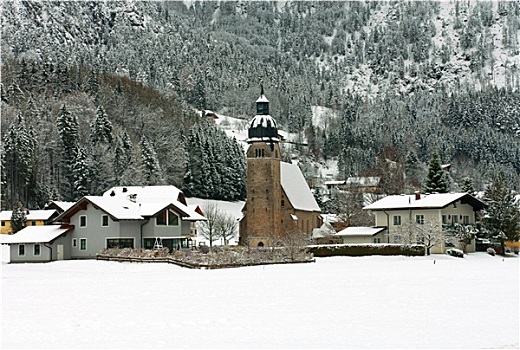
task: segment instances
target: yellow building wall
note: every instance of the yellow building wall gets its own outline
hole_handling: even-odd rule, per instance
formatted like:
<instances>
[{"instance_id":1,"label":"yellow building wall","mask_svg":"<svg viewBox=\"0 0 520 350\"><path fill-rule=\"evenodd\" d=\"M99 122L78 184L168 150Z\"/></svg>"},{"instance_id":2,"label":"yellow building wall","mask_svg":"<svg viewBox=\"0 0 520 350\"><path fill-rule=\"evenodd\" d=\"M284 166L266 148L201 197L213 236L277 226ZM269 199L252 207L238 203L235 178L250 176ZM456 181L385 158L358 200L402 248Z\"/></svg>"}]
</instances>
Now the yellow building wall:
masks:
<instances>
[{"instance_id":1,"label":"yellow building wall","mask_svg":"<svg viewBox=\"0 0 520 350\"><path fill-rule=\"evenodd\" d=\"M1 233L2 234L12 234L11 228L11 224L10 220L2 220ZM27 220L26 226L41 226L45 224L44 220Z\"/></svg>"}]
</instances>

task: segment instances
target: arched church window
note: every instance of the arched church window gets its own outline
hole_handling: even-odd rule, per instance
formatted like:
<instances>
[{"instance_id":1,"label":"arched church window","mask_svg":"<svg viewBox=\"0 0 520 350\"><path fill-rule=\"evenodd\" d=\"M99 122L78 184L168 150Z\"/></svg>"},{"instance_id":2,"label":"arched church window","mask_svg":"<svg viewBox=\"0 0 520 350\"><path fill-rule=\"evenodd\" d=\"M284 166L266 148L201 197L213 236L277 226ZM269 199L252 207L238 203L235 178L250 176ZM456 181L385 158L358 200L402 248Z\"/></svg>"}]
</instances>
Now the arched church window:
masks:
<instances>
[{"instance_id":1,"label":"arched church window","mask_svg":"<svg viewBox=\"0 0 520 350\"><path fill-rule=\"evenodd\" d=\"M263 242L259 242L257 246L260 247L264 247L264 243Z\"/></svg>"}]
</instances>

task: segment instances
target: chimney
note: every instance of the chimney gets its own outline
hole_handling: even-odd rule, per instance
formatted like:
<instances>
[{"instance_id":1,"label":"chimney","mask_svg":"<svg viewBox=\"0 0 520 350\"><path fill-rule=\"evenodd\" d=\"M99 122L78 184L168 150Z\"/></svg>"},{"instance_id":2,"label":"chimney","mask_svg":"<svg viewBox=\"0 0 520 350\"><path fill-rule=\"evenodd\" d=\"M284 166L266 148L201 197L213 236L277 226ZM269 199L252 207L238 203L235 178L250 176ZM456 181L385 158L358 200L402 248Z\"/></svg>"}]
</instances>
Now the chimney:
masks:
<instances>
[{"instance_id":1,"label":"chimney","mask_svg":"<svg viewBox=\"0 0 520 350\"><path fill-rule=\"evenodd\" d=\"M415 191L415 200L420 200L421 198L420 192L419 191Z\"/></svg>"}]
</instances>

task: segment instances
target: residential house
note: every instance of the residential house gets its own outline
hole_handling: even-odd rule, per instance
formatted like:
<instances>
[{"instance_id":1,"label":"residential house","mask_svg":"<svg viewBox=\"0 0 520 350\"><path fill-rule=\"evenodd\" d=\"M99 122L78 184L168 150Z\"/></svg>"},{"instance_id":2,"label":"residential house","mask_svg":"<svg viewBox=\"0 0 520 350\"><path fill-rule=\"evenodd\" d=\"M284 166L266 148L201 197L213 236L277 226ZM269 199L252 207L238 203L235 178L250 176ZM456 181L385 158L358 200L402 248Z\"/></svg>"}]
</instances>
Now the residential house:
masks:
<instances>
[{"instance_id":1,"label":"residential house","mask_svg":"<svg viewBox=\"0 0 520 350\"><path fill-rule=\"evenodd\" d=\"M480 210L486 207L485 203L467 193L422 194L416 193L412 195L394 195L385 197L382 199L364 207L363 209L373 212L375 217L375 226L388 228L381 243L394 243L391 238L393 233L400 229L405 222L414 222L420 224L424 224L429 222L440 226L444 228L452 224L458 223L466 225L471 225L476 223L476 213ZM432 249L431 253L444 253L447 245L443 242ZM471 252L475 251L475 245L474 241L467 247L467 251Z\"/></svg>"},{"instance_id":2,"label":"residential house","mask_svg":"<svg viewBox=\"0 0 520 350\"><path fill-rule=\"evenodd\" d=\"M332 198L336 197L337 194L341 192L354 192L368 194L381 194L381 177L350 177L345 180L329 180L324 183L327 190L327 195Z\"/></svg>"},{"instance_id":3,"label":"residential house","mask_svg":"<svg viewBox=\"0 0 520 350\"><path fill-rule=\"evenodd\" d=\"M47 225L51 223L58 215L58 211L51 209L47 210L27 210L27 217L26 226L38 226ZM0 211L1 230L1 234L12 234L11 223L12 211Z\"/></svg>"},{"instance_id":4,"label":"residential house","mask_svg":"<svg viewBox=\"0 0 520 350\"><path fill-rule=\"evenodd\" d=\"M22 230L3 243L11 245L11 261L34 261L34 256L29 256L25 248L18 248L22 244L44 244L57 254L40 256L41 260L45 258L50 260L95 258L96 254L104 249L113 247L126 248L139 248L152 249L166 246L171 250L191 248L194 236L193 225L195 221L206 220L198 206L189 206L182 192L174 186L132 186L128 187L113 187L101 196L85 196L58 216L54 221L56 229L46 236L47 241L34 241L33 231ZM26 236L30 236L33 241L29 242Z\"/></svg>"}]
</instances>

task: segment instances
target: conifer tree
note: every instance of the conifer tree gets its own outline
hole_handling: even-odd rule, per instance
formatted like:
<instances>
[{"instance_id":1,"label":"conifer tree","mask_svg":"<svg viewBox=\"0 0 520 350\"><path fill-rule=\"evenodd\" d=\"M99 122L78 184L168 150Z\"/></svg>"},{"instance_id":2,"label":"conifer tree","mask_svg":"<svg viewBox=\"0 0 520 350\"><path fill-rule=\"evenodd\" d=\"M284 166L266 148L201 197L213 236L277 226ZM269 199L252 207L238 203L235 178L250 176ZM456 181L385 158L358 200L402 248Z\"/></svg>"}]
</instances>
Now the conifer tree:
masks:
<instances>
[{"instance_id":1,"label":"conifer tree","mask_svg":"<svg viewBox=\"0 0 520 350\"><path fill-rule=\"evenodd\" d=\"M426 193L449 193L449 181L443 169L442 169L438 154L434 152L430 160L429 165L427 177L423 185L423 191Z\"/></svg>"},{"instance_id":2,"label":"conifer tree","mask_svg":"<svg viewBox=\"0 0 520 350\"><path fill-rule=\"evenodd\" d=\"M101 142L106 143L111 143L113 139L112 132L112 123L108 120L108 116L102 106L99 106L97 109L95 118L91 120L90 129L90 139L92 144L97 144Z\"/></svg>"},{"instance_id":3,"label":"conifer tree","mask_svg":"<svg viewBox=\"0 0 520 350\"><path fill-rule=\"evenodd\" d=\"M473 181L470 177L466 177L462 179L461 189L462 191L472 195L474 196L476 193L476 191L474 187Z\"/></svg>"},{"instance_id":4,"label":"conifer tree","mask_svg":"<svg viewBox=\"0 0 520 350\"><path fill-rule=\"evenodd\" d=\"M92 178L89 173L89 167L87 163L87 158L86 153L84 149L80 147L77 151L76 162L73 164L72 171L74 179L73 195L73 199L77 200L84 196L88 194L88 185Z\"/></svg>"},{"instance_id":5,"label":"conifer tree","mask_svg":"<svg viewBox=\"0 0 520 350\"><path fill-rule=\"evenodd\" d=\"M36 143L34 133L31 128L27 126L26 122L21 113L18 113L16 120L9 128L3 139L2 146L2 163L5 173L5 181L2 187L2 191L5 195L7 201L13 201L15 198L24 200L27 206L31 192L30 194L29 184L33 175L35 160L35 149Z\"/></svg>"},{"instance_id":6,"label":"conifer tree","mask_svg":"<svg viewBox=\"0 0 520 350\"><path fill-rule=\"evenodd\" d=\"M75 179L73 170L79 146L79 125L76 116L67 110L66 106L64 104L57 119L57 126L62 148L62 171L64 178L62 183L64 188L60 191L66 200L74 200L74 187Z\"/></svg>"},{"instance_id":7,"label":"conifer tree","mask_svg":"<svg viewBox=\"0 0 520 350\"><path fill-rule=\"evenodd\" d=\"M11 221L11 230L13 234L21 230L26 227L27 219L27 214L20 201L16 202L12 212Z\"/></svg>"},{"instance_id":8,"label":"conifer tree","mask_svg":"<svg viewBox=\"0 0 520 350\"><path fill-rule=\"evenodd\" d=\"M485 200L488 205L483 222L484 226L488 231L489 236L500 240L502 251L504 254L505 240L518 240L520 232L520 212L519 203L516 202L514 191L508 187L505 178L504 174L501 170L485 192Z\"/></svg>"},{"instance_id":9,"label":"conifer tree","mask_svg":"<svg viewBox=\"0 0 520 350\"><path fill-rule=\"evenodd\" d=\"M141 156L143 169L142 170L145 178L146 184L144 185L157 185L162 183L162 179L161 168L157 158L157 155L152 145L144 135L140 142L141 152Z\"/></svg>"}]
</instances>

